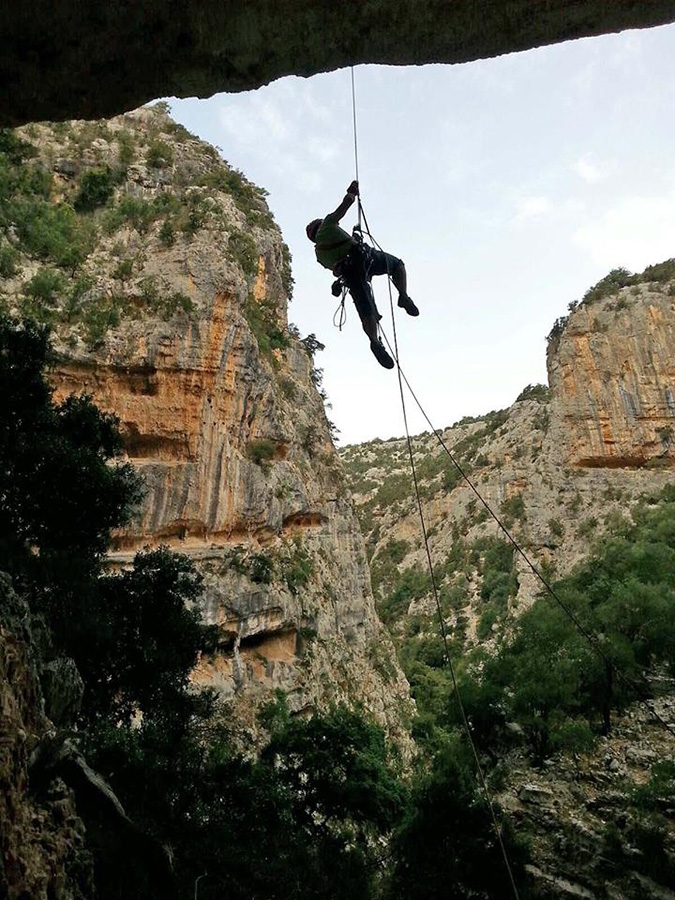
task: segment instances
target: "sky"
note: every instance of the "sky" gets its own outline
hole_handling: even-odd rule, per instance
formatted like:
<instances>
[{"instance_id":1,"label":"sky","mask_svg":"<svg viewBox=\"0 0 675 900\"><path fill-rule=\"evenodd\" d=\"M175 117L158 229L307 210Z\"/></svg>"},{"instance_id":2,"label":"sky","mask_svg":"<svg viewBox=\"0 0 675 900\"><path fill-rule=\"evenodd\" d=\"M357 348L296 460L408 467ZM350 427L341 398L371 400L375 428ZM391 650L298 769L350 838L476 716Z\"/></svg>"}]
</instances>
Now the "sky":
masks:
<instances>
[{"instance_id":1,"label":"sky","mask_svg":"<svg viewBox=\"0 0 675 900\"><path fill-rule=\"evenodd\" d=\"M441 429L463 417L509 406L526 385L546 381L545 339L556 318L613 268L621 266L636 272L675 255L675 25L581 40L471 63L412 67L360 66L354 70L361 200L373 235L383 248L405 260L410 294L420 309L419 319L395 309L401 367L433 425ZM288 316L304 334L314 333L327 349L317 356L341 445L404 434L397 375L380 367L371 353L353 305L347 302L347 322L341 332L332 325L337 302L330 293L332 274L318 265L304 231L307 222L336 208L355 172L350 69L308 78L286 77L253 92L217 95L207 100L169 98L173 118L218 148L227 161L269 192L268 203L292 252L295 289ZM393 338L386 278L372 281L386 335ZM428 429L420 413L408 403L411 434ZM342 221L348 231L357 220L354 210Z\"/></svg>"}]
</instances>

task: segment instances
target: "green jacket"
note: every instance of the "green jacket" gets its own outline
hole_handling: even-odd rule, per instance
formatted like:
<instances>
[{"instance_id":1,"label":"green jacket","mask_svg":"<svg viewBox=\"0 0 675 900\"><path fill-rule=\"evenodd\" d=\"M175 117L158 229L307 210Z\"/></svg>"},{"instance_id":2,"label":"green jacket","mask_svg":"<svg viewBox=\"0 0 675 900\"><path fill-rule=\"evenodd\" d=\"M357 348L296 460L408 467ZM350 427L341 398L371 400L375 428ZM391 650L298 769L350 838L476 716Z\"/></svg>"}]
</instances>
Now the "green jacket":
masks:
<instances>
[{"instance_id":1,"label":"green jacket","mask_svg":"<svg viewBox=\"0 0 675 900\"><path fill-rule=\"evenodd\" d=\"M317 260L322 266L332 271L349 253L355 243L351 236L337 224L339 220L336 213L331 213L324 218L316 234L315 241L315 252Z\"/></svg>"}]
</instances>

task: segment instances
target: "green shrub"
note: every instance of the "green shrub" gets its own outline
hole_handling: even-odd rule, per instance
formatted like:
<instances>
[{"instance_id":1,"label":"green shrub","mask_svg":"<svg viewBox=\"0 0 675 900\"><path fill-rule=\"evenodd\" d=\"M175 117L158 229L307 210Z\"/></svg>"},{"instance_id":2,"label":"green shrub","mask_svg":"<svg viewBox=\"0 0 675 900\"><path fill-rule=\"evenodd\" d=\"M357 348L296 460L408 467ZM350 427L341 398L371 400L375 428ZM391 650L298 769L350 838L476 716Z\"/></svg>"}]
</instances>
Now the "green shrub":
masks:
<instances>
[{"instance_id":1,"label":"green shrub","mask_svg":"<svg viewBox=\"0 0 675 900\"><path fill-rule=\"evenodd\" d=\"M5 278L10 278L17 274L19 270L18 264L19 254L16 249L8 244L3 244L0 248L0 277Z\"/></svg>"},{"instance_id":2,"label":"green shrub","mask_svg":"<svg viewBox=\"0 0 675 900\"><path fill-rule=\"evenodd\" d=\"M169 318L179 312L190 313L194 310L194 305L191 299L181 291L169 291L168 286L164 281L153 275L142 277L139 283L139 299L145 308L164 317Z\"/></svg>"},{"instance_id":3,"label":"green shrub","mask_svg":"<svg viewBox=\"0 0 675 900\"><path fill-rule=\"evenodd\" d=\"M256 583L270 584L274 574L274 561L269 554L261 551L252 555L249 561L249 569L251 580Z\"/></svg>"},{"instance_id":4,"label":"green shrub","mask_svg":"<svg viewBox=\"0 0 675 900\"><path fill-rule=\"evenodd\" d=\"M549 333L546 338L548 344L552 349L556 348L564 331L569 319L569 316L557 317Z\"/></svg>"},{"instance_id":5,"label":"green shrub","mask_svg":"<svg viewBox=\"0 0 675 900\"><path fill-rule=\"evenodd\" d=\"M576 530L577 537L588 538L593 535L597 528L598 522L596 518L591 516L583 520L578 526Z\"/></svg>"},{"instance_id":6,"label":"green shrub","mask_svg":"<svg viewBox=\"0 0 675 900\"><path fill-rule=\"evenodd\" d=\"M171 246L175 243L176 237L175 228L171 220L166 219L161 225L158 235L160 242L166 246Z\"/></svg>"},{"instance_id":7,"label":"green shrub","mask_svg":"<svg viewBox=\"0 0 675 900\"><path fill-rule=\"evenodd\" d=\"M314 571L314 563L308 552L302 544L298 537L291 542L287 544L280 560L281 573L290 592L295 595L307 584Z\"/></svg>"},{"instance_id":8,"label":"green shrub","mask_svg":"<svg viewBox=\"0 0 675 900\"><path fill-rule=\"evenodd\" d=\"M290 342L286 333L279 327L276 310L268 301L258 301L251 295L243 309L243 313L257 342L261 355L270 360L274 360L273 351L287 348Z\"/></svg>"},{"instance_id":9,"label":"green shrub","mask_svg":"<svg viewBox=\"0 0 675 900\"><path fill-rule=\"evenodd\" d=\"M453 490L462 479L462 475L456 465L448 458L446 458L446 463L443 471L442 486L444 491L449 492Z\"/></svg>"},{"instance_id":10,"label":"green shrub","mask_svg":"<svg viewBox=\"0 0 675 900\"><path fill-rule=\"evenodd\" d=\"M228 249L231 255L247 277L251 277L257 273L259 254L257 246L255 242L250 235L244 232L234 232L229 236L228 243Z\"/></svg>"},{"instance_id":11,"label":"green shrub","mask_svg":"<svg viewBox=\"0 0 675 900\"><path fill-rule=\"evenodd\" d=\"M67 322L77 321L81 320L85 299L94 286L95 282L94 277L87 275L79 275L72 283L66 298L66 303L63 312L64 317Z\"/></svg>"},{"instance_id":12,"label":"green shrub","mask_svg":"<svg viewBox=\"0 0 675 900\"><path fill-rule=\"evenodd\" d=\"M247 445L246 452L247 458L264 469L268 468L276 453L276 443L268 439L251 440Z\"/></svg>"},{"instance_id":13,"label":"green shrub","mask_svg":"<svg viewBox=\"0 0 675 900\"><path fill-rule=\"evenodd\" d=\"M558 718L552 717L551 726L551 746L554 751L562 751L576 755L590 751L595 743L595 736L588 722L582 718Z\"/></svg>"},{"instance_id":14,"label":"green shrub","mask_svg":"<svg viewBox=\"0 0 675 900\"><path fill-rule=\"evenodd\" d=\"M535 400L538 402L547 402L550 398L550 391L547 385L541 384L528 384L516 398L516 402L527 400Z\"/></svg>"},{"instance_id":15,"label":"green shrub","mask_svg":"<svg viewBox=\"0 0 675 900\"><path fill-rule=\"evenodd\" d=\"M514 550L510 542L494 537L485 537L477 540L470 546L468 559L464 554L464 568L466 572L471 564L475 565L482 577L481 590L481 600L492 603L497 609L505 609L509 598L516 595L518 588L517 571L514 561Z\"/></svg>"},{"instance_id":16,"label":"green shrub","mask_svg":"<svg viewBox=\"0 0 675 900\"><path fill-rule=\"evenodd\" d=\"M497 621L499 614L498 609L491 604L482 609L477 625L477 635L479 639L484 640L492 634L492 627Z\"/></svg>"},{"instance_id":17,"label":"green shrub","mask_svg":"<svg viewBox=\"0 0 675 900\"><path fill-rule=\"evenodd\" d=\"M517 494L503 501L500 506L500 510L505 526L510 527L515 521L522 521L525 516L525 503L522 494Z\"/></svg>"},{"instance_id":18,"label":"green shrub","mask_svg":"<svg viewBox=\"0 0 675 900\"><path fill-rule=\"evenodd\" d=\"M118 147L118 161L121 168L125 169L133 162L135 154L135 142L134 135L129 131L124 129L117 132L116 136Z\"/></svg>"},{"instance_id":19,"label":"green shrub","mask_svg":"<svg viewBox=\"0 0 675 900\"><path fill-rule=\"evenodd\" d=\"M66 204L52 205L42 200L31 198L19 198L11 203L11 214L15 221L23 249L29 254L41 259L49 260L61 268L76 270L93 250L97 240L97 233L94 224L87 220L80 220L72 207Z\"/></svg>"},{"instance_id":20,"label":"green shrub","mask_svg":"<svg viewBox=\"0 0 675 900\"><path fill-rule=\"evenodd\" d=\"M391 539L380 549L371 561L371 576L373 591L377 593L380 587L392 588L399 576L397 565L402 562L410 548L409 541Z\"/></svg>"},{"instance_id":21,"label":"green shrub","mask_svg":"<svg viewBox=\"0 0 675 900\"><path fill-rule=\"evenodd\" d=\"M159 215L154 205L146 200L127 195L121 199L117 205L106 211L104 219L104 228L108 234L112 234L125 224L131 225L140 234L146 234L151 225Z\"/></svg>"},{"instance_id":22,"label":"green shrub","mask_svg":"<svg viewBox=\"0 0 675 900\"><path fill-rule=\"evenodd\" d=\"M172 165L174 157L173 150L169 144L159 139L151 141L146 152L146 164L152 168L164 168Z\"/></svg>"},{"instance_id":23,"label":"green shrub","mask_svg":"<svg viewBox=\"0 0 675 900\"><path fill-rule=\"evenodd\" d=\"M288 301L291 302L295 282L292 273L292 257L287 244L283 241L282 246L282 270L281 275L282 281L282 285L287 296Z\"/></svg>"},{"instance_id":24,"label":"green shrub","mask_svg":"<svg viewBox=\"0 0 675 900\"><path fill-rule=\"evenodd\" d=\"M131 257L125 257L119 260L112 274L114 278L123 281L127 280L133 275L134 259Z\"/></svg>"},{"instance_id":25,"label":"green shrub","mask_svg":"<svg viewBox=\"0 0 675 900\"><path fill-rule=\"evenodd\" d=\"M83 308L82 320L84 327L84 337L87 344L92 349L101 345L107 333L112 328L116 328L121 322L121 299L116 295L97 295L90 298Z\"/></svg>"},{"instance_id":26,"label":"green shrub","mask_svg":"<svg viewBox=\"0 0 675 900\"><path fill-rule=\"evenodd\" d=\"M203 195L195 191L191 191L184 199L184 205L180 215L181 223L181 229L189 238L195 234L204 226L209 209L206 199Z\"/></svg>"},{"instance_id":27,"label":"green shrub","mask_svg":"<svg viewBox=\"0 0 675 900\"><path fill-rule=\"evenodd\" d=\"M394 590L378 604L378 612L381 618L386 624L390 624L406 612L411 602L428 594L433 589L429 573L416 565L403 571L397 581Z\"/></svg>"},{"instance_id":28,"label":"green shrub","mask_svg":"<svg viewBox=\"0 0 675 900\"><path fill-rule=\"evenodd\" d=\"M663 283L664 282L675 280L675 257L661 263L649 266L644 270L640 277L642 281Z\"/></svg>"},{"instance_id":29,"label":"green shrub","mask_svg":"<svg viewBox=\"0 0 675 900\"><path fill-rule=\"evenodd\" d=\"M607 296L618 293L621 288L630 284L634 284L639 277L631 274L627 269L619 267L610 271L611 272L592 287L584 294L582 302L589 305Z\"/></svg>"},{"instance_id":30,"label":"green shrub","mask_svg":"<svg viewBox=\"0 0 675 900\"><path fill-rule=\"evenodd\" d=\"M292 379L285 377L279 378L279 386L284 397L290 400L294 400L297 393L297 388L295 383Z\"/></svg>"},{"instance_id":31,"label":"green shrub","mask_svg":"<svg viewBox=\"0 0 675 900\"><path fill-rule=\"evenodd\" d=\"M67 281L62 273L49 269L40 269L23 287L24 298L21 303L21 309L23 314L32 318L39 322L53 322L56 314L56 308L66 289Z\"/></svg>"},{"instance_id":32,"label":"green shrub","mask_svg":"<svg viewBox=\"0 0 675 900\"><path fill-rule=\"evenodd\" d=\"M669 758L655 763L650 772L650 778L647 784L634 788L631 798L636 807L645 811L656 811L666 809L675 804L675 758Z\"/></svg>"},{"instance_id":33,"label":"green shrub","mask_svg":"<svg viewBox=\"0 0 675 900\"><path fill-rule=\"evenodd\" d=\"M548 523L549 530L552 536L557 538L561 538L564 534L564 528L560 520L553 518Z\"/></svg>"},{"instance_id":34,"label":"green shrub","mask_svg":"<svg viewBox=\"0 0 675 900\"><path fill-rule=\"evenodd\" d=\"M263 199L268 195L265 190L251 183L238 170L231 168L224 161L218 167L204 174L198 184L208 188L225 192L231 195L240 211L246 216L247 222L250 226L269 227L273 224L273 218L266 206Z\"/></svg>"},{"instance_id":35,"label":"green shrub","mask_svg":"<svg viewBox=\"0 0 675 900\"><path fill-rule=\"evenodd\" d=\"M73 204L76 211L81 212L89 212L107 203L114 193L115 189L115 177L110 167L90 169L84 172L79 180L78 191Z\"/></svg>"},{"instance_id":36,"label":"green shrub","mask_svg":"<svg viewBox=\"0 0 675 900\"><path fill-rule=\"evenodd\" d=\"M12 164L19 165L28 159L35 156L37 152L34 146L29 142L22 139L13 129L5 128L0 128L0 154L4 154Z\"/></svg>"}]
</instances>

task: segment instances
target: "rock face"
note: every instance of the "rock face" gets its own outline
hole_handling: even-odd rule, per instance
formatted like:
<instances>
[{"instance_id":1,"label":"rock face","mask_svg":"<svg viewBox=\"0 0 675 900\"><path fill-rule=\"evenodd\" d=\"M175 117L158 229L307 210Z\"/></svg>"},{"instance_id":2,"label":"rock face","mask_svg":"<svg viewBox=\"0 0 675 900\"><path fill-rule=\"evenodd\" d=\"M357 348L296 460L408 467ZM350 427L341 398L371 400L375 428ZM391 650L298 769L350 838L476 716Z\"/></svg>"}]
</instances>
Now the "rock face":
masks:
<instances>
[{"instance_id":1,"label":"rock face","mask_svg":"<svg viewBox=\"0 0 675 900\"><path fill-rule=\"evenodd\" d=\"M0 572L0 782L2 789L0 793L0 896L13 900L27 897L36 900L58 897L68 900L85 900L92 895L93 860L85 845L84 826L78 815L72 792L59 777L50 777L38 792L29 781L29 768L33 757L40 746L53 732L53 725L45 715L27 605L12 590L9 577Z\"/></svg>"},{"instance_id":2,"label":"rock face","mask_svg":"<svg viewBox=\"0 0 675 900\"><path fill-rule=\"evenodd\" d=\"M0 125L16 125L32 120L110 116L160 96L209 96L219 91L251 89L286 74L308 75L358 63L412 64L468 61L590 35L662 24L675 20L674 0L605 3L600 0L512 0L508 3L491 0L427 0L414 3L404 0L345 0L338 4L317 4L312 0L241 0L224 4L218 0L176 4L165 0L148 0L141 4L110 4L104 8L93 0L62 0L58 4L41 0L27 5L8 4L0 14L0 28L5 39L0 68Z\"/></svg>"},{"instance_id":3,"label":"rock face","mask_svg":"<svg viewBox=\"0 0 675 900\"><path fill-rule=\"evenodd\" d=\"M549 380L553 396L552 410L553 421L559 425L567 459L573 465L584 467L639 467L649 462L671 468L675 463L675 362L672 357L675 344L675 297L657 283L623 287L613 296L583 304L570 316L561 339L552 343L548 358Z\"/></svg>"},{"instance_id":4,"label":"rock face","mask_svg":"<svg viewBox=\"0 0 675 900\"><path fill-rule=\"evenodd\" d=\"M492 510L499 516L537 564L551 574L564 575L587 553L589 538L597 535L638 496L657 491L672 481L675 426L675 367L672 360L675 343L675 271L665 280L640 280L591 302L581 303L565 320L559 320L549 339L548 364L550 387L526 390L512 407L478 419L467 419L439 432ZM344 448L342 453L376 571L391 541L404 542L396 571L426 564L419 536L419 518L413 496L406 444L402 439ZM442 567L458 537L470 545L487 536L504 539L497 525L461 477L432 433L413 438L432 553ZM463 621L472 640L476 640L476 606L482 577L478 567L461 588L473 600L454 614L453 628ZM513 612L528 606L539 589L539 582L521 557L516 556L517 590L510 602ZM455 583L455 574L447 570L443 576L449 590Z\"/></svg>"},{"instance_id":5,"label":"rock face","mask_svg":"<svg viewBox=\"0 0 675 900\"><path fill-rule=\"evenodd\" d=\"M119 890L121 896L129 896L141 879L148 885L148 895L175 898L175 880L170 859L164 847L130 821L110 787L88 764L67 738L73 706L81 696L82 682L72 659L43 660L47 642L25 601L14 592L8 574L0 573L0 810L0 896L5 900L90 900L96 893L94 874ZM125 869L119 871L119 858L126 859Z\"/></svg>"},{"instance_id":6,"label":"rock face","mask_svg":"<svg viewBox=\"0 0 675 900\"><path fill-rule=\"evenodd\" d=\"M405 718L409 710L408 690L387 636L375 614L363 542L345 492L343 470L332 442L312 360L313 343L288 327L286 309L291 281L288 254L259 191L226 165L214 150L176 126L159 106L104 123L30 127L23 133L39 154L30 164L52 173L55 194L79 207L88 203L92 184L104 185L105 200L76 219L75 245L86 249L72 281L30 257L18 256L6 286L11 308L37 311L54 323L58 353L51 376L57 398L87 391L99 406L118 415L129 458L144 476L147 494L134 526L117 535L110 563L122 567L145 545L167 545L192 557L206 577L206 618L221 627L221 644L215 655L201 660L195 678L214 687L237 708L241 722L253 721L256 704L280 688L288 695L290 710L307 712L335 701L360 702L405 744ZM46 298L34 285L57 285Z\"/></svg>"},{"instance_id":7,"label":"rock face","mask_svg":"<svg viewBox=\"0 0 675 900\"><path fill-rule=\"evenodd\" d=\"M648 782L652 765L672 755L672 738L639 707L616 722L611 736L600 739L595 753L577 759L559 758L540 769L534 771L524 758L513 757L509 761L509 784L499 797L512 822L532 836L533 863L528 868L534 895L539 900L609 897L615 900L674 900L668 857L673 848L672 813L665 801L661 805L665 827L656 823L644 809L638 810L627 800ZM673 698L660 706L660 712L673 721Z\"/></svg>"}]
</instances>

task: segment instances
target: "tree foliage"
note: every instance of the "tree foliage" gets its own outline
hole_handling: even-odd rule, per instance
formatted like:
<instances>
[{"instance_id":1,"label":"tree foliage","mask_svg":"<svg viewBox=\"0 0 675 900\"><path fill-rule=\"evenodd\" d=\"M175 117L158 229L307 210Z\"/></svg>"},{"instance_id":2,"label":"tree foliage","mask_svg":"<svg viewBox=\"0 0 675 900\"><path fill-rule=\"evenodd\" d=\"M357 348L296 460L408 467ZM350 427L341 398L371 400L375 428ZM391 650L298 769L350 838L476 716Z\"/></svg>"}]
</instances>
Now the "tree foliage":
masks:
<instances>
[{"instance_id":1,"label":"tree foliage","mask_svg":"<svg viewBox=\"0 0 675 900\"><path fill-rule=\"evenodd\" d=\"M418 778L405 816L392 840L393 868L388 896L408 900L470 900L500 900L509 893L509 878L500 849L489 809L477 785L473 761L463 742L456 735L435 758L432 770ZM504 841L512 870L521 895L525 896L524 874L525 848L512 838L506 821L502 823Z\"/></svg>"},{"instance_id":2,"label":"tree foliage","mask_svg":"<svg viewBox=\"0 0 675 900\"><path fill-rule=\"evenodd\" d=\"M44 586L75 559L95 566L106 550L111 530L126 523L141 492L140 483L130 464L114 462L122 447L115 417L100 412L86 395L69 397L60 404L55 403L43 372L50 357L48 331L28 321L21 324L0 319L0 404L2 427L0 431L0 565L10 572Z\"/></svg>"},{"instance_id":3,"label":"tree foliage","mask_svg":"<svg viewBox=\"0 0 675 900\"><path fill-rule=\"evenodd\" d=\"M487 743L498 741L500 726L509 718L522 724L536 757L541 758L559 746L580 747L588 745L588 727L607 732L611 726L611 712L650 694L646 675L658 663L675 672L675 492L668 487L659 497L644 501L633 510L633 521L616 522L614 535L599 543L594 554L570 576L555 583L553 588L566 609L544 594L518 619L512 640L501 648L496 657L482 662L479 675L466 677L464 687L477 720L483 723L483 740ZM594 638L591 643L578 625Z\"/></svg>"}]
</instances>

